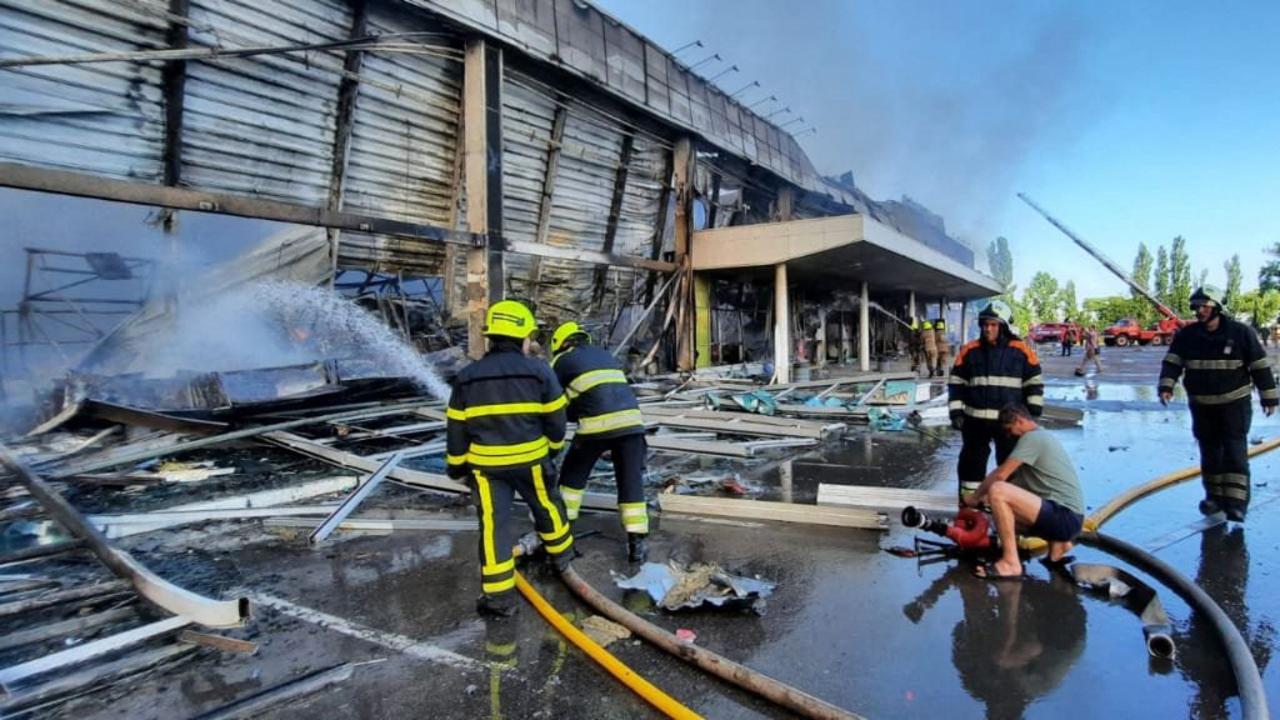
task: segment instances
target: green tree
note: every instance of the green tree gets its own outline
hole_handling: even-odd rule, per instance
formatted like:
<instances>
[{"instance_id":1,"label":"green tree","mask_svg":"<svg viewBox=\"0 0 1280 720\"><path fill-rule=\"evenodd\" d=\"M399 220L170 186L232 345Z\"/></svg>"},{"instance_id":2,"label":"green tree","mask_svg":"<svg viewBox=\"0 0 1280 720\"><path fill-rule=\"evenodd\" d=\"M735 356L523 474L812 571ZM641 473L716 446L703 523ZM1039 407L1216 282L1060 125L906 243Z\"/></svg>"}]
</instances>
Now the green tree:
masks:
<instances>
[{"instance_id":1,"label":"green tree","mask_svg":"<svg viewBox=\"0 0 1280 720\"><path fill-rule=\"evenodd\" d=\"M1097 298L1086 298L1083 302L1084 316L1090 324L1103 328L1112 324L1121 319L1134 317L1134 311L1136 304L1133 298L1116 295ZM1143 300L1142 304L1146 305L1148 301Z\"/></svg>"},{"instance_id":2,"label":"green tree","mask_svg":"<svg viewBox=\"0 0 1280 720\"><path fill-rule=\"evenodd\" d=\"M1140 243L1134 262L1131 276L1137 285L1144 290L1151 288L1151 275L1154 259L1144 243ZM1137 289L1131 289L1130 294L1132 299L1142 301L1141 307L1134 305L1139 310L1135 314L1137 319L1145 325L1154 320L1156 312Z\"/></svg>"},{"instance_id":3,"label":"green tree","mask_svg":"<svg viewBox=\"0 0 1280 720\"><path fill-rule=\"evenodd\" d=\"M1030 316L1030 321L1036 323L1058 320L1057 313L1060 305L1059 289L1057 279L1043 270L1035 274L1023 295L1023 301L1027 306Z\"/></svg>"},{"instance_id":4,"label":"green tree","mask_svg":"<svg viewBox=\"0 0 1280 720\"><path fill-rule=\"evenodd\" d=\"M1075 319L1078 314L1078 306L1076 289L1073 281L1068 281L1061 291L1060 296L1060 303L1064 317Z\"/></svg>"},{"instance_id":5,"label":"green tree","mask_svg":"<svg viewBox=\"0 0 1280 720\"><path fill-rule=\"evenodd\" d=\"M1260 289L1243 293L1238 297L1231 312L1239 319L1250 322L1256 327L1262 328L1271 325L1280 313L1280 289Z\"/></svg>"},{"instance_id":6,"label":"green tree","mask_svg":"<svg viewBox=\"0 0 1280 720\"><path fill-rule=\"evenodd\" d=\"M1272 290L1280 290L1280 259L1267 262L1260 268L1258 278L1259 286L1259 290L1263 291ZM1274 257L1280 258L1280 243L1276 243L1266 250L1268 254Z\"/></svg>"},{"instance_id":7,"label":"green tree","mask_svg":"<svg viewBox=\"0 0 1280 720\"><path fill-rule=\"evenodd\" d=\"M1229 307L1231 307L1235 299L1240 295L1243 277L1243 274L1238 254L1235 254L1223 265L1226 272L1227 282L1224 295L1224 303Z\"/></svg>"},{"instance_id":8,"label":"green tree","mask_svg":"<svg viewBox=\"0 0 1280 720\"><path fill-rule=\"evenodd\" d=\"M1159 246L1157 254L1154 275L1154 291L1157 298L1166 305L1172 307L1172 301L1170 295L1170 269L1168 253L1164 246Z\"/></svg>"},{"instance_id":9,"label":"green tree","mask_svg":"<svg viewBox=\"0 0 1280 720\"><path fill-rule=\"evenodd\" d=\"M1168 304L1180 315L1186 317L1190 316L1189 300L1192 289L1192 271L1189 257L1186 250L1186 240L1181 236L1176 236L1172 242L1170 257L1170 293L1172 302Z\"/></svg>"},{"instance_id":10,"label":"green tree","mask_svg":"<svg viewBox=\"0 0 1280 720\"><path fill-rule=\"evenodd\" d=\"M989 244L986 251L988 262L992 276L999 282L1006 293L1011 293L1013 274L1013 258L1006 238L1001 236Z\"/></svg>"}]
</instances>

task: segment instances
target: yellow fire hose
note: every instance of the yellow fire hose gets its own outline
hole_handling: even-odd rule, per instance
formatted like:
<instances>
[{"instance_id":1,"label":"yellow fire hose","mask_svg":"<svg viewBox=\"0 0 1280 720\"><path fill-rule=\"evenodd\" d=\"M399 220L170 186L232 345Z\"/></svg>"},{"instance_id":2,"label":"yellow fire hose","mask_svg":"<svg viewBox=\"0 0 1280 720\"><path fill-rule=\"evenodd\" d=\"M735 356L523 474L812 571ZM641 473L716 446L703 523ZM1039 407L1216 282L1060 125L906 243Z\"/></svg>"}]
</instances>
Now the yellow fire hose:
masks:
<instances>
[{"instance_id":1,"label":"yellow fire hose","mask_svg":"<svg viewBox=\"0 0 1280 720\"><path fill-rule=\"evenodd\" d=\"M1083 524L1083 532L1094 532L1115 515L1139 500L1157 492L1200 475L1201 471L1200 466L1192 466L1167 473L1145 483L1122 492L1087 517ZM1250 458L1260 455L1280 447L1280 438L1276 438L1250 448L1247 453ZM1046 548L1047 544L1039 538L1024 538L1019 544L1022 549L1034 552L1040 552Z\"/></svg>"},{"instance_id":2,"label":"yellow fire hose","mask_svg":"<svg viewBox=\"0 0 1280 720\"><path fill-rule=\"evenodd\" d=\"M595 642L562 616L517 572L516 577L516 588L552 626L607 671L660 712L670 718L700 720L701 717L640 676Z\"/></svg>"}]
</instances>

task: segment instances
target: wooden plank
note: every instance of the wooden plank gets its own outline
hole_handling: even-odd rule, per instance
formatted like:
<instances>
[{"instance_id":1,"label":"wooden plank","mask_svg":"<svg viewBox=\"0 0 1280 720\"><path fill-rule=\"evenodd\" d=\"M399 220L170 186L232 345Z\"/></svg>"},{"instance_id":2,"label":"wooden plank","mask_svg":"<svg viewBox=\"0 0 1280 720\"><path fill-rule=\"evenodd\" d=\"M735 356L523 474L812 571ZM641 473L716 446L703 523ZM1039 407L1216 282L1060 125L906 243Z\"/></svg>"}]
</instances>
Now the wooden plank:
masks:
<instances>
[{"instance_id":1,"label":"wooden plank","mask_svg":"<svg viewBox=\"0 0 1280 720\"><path fill-rule=\"evenodd\" d=\"M922 510L936 512L954 512L958 509L957 497L953 494L911 489L844 485L820 483L816 502L820 505L835 505L868 509L885 509L899 511L908 505Z\"/></svg>"},{"instance_id":2,"label":"wooden plank","mask_svg":"<svg viewBox=\"0 0 1280 720\"><path fill-rule=\"evenodd\" d=\"M262 435L263 439L291 450L340 466L372 473L381 465L380 461L317 444L305 438L281 430ZM430 473L397 466L388 476L393 479L420 487L454 493L469 493L469 488L462 483L436 473ZM616 499L596 493L587 493L583 501L583 508L603 510L616 510Z\"/></svg>"},{"instance_id":3,"label":"wooden plank","mask_svg":"<svg viewBox=\"0 0 1280 720\"><path fill-rule=\"evenodd\" d=\"M136 609L128 607L120 607L89 615L12 632L0 638L0 651L42 642L75 633L82 633L87 630L129 618L136 614Z\"/></svg>"},{"instance_id":4,"label":"wooden plank","mask_svg":"<svg viewBox=\"0 0 1280 720\"><path fill-rule=\"evenodd\" d=\"M648 437L647 444L649 449L660 452L683 454L688 453L742 458L751 457L753 453L750 449L739 444L724 442L705 442L665 438L660 435Z\"/></svg>"},{"instance_id":5,"label":"wooden plank","mask_svg":"<svg viewBox=\"0 0 1280 720\"><path fill-rule=\"evenodd\" d=\"M377 517L346 518L337 525L337 529L352 531L392 532L399 531L478 531L477 520L438 519L434 518L410 517L381 518ZM263 527L302 528L313 528L315 523L305 518L283 516L266 519Z\"/></svg>"},{"instance_id":6,"label":"wooden plank","mask_svg":"<svg viewBox=\"0 0 1280 720\"><path fill-rule=\"evenodd\" d=\"M88 599L106 595L113 595L129 591L129 585L122 581L110 581L44 594L39 597L13 601L0 605L0 617L27 612L69 602Z\"/></svg>"},{"instance_id":7,"label":"wooden plank","mask_svg":"<svg viewBox=\"0 0 1280 720\"><path fill-rule=\"evenodd\" d=\"M0 704L0 709L11 715L18 715L15 711L19 709L34 710L36 706L43 706L62 698L77 697L96 687L104 688L157 666L191 654L197 649L192 646L183 644L170 644L157 648L129 654L121 658L90 666L82 670L58 676L44 683L11 696Z\"/></svg>"},{"instance_id":8,"label":"wooden plank","mask_svg":"<svg viewBox=\"0 0 1280 720\"><path fill-rule=\"evenodd\" d=\"M661 416L657 418L659 425L667 427L702 430L712 430L718 433L759 436L782 437L803 437L820 439L826 434L821 429L807 428L789 428L766 424L750 422L747 418L754 416L743 414L740 419L722 420L684 417L679 415L671 416Z\"/></svg>"},{"instance_id":9,"label":"wooden plank","mask_svg":"<svg viewBox=\"0 0 1280 720\"><path fill-rule=\"evenodd\" d=\"M414 402L378 409L362 409L326 415L300 418L273 424L247 428L212 436L189 440L183 440L155 445L149 444L135 449L127 447L104 458L87 458L83 461L60 467L48 476L54 479L95 472L115 466L193 450L241 439L249 438L274 431L281 431L313 424L346 420L352 421L408 412L427 401Z\"/></svg>"},{"instance_id":10,"label":"wooden plank","mask_svg":"<svg viewBox=\"0 0 1280 720\"><path fill-rule=\"evenodd\" d=\"M41 674L67 667L134 645L192 624L192 619L181 616L175 616L114 635L89 642L0 670L0 685L9 693L14 685Z\"/></svg>"},{"instance_id":11,"label":"wooden plank","mask_svg":"<svg viewBox=\"0 0 1280 720\"><path fill-rule=\"evenodd\" d=\"M725 422L736 420L744 420L754 425L763 425L799 429L804 432L813 431L833 431L842 429L843 425L839 423L823 423L798 419L747 413L743 411L725 411L678 407L668 407L664 405L651 405L642 407L642 412L647 418L652 415L659 424L664 417L678 417L715 420Z\"/></svg>"},{"instance_id":12,"label":"wooden plank","mask_svg":"<svg viewBox=\"0 0 1280 720\"><path fill-rule=\"evenodd\" d=\"M176 639L180 642L208 647L227 652L232 652L251 655L256 654L258 648L257 644L249 641L213 634L199 632L191 630L183 630Z\"/></svg>"},{"instance_id":13,"label":"wooden plank","mask_svg":"<svg viewBox=\"0 0 1280 720\"><path fill-rule=\"evenodd\" d=\"M761 520L867 529L886 530L888 526L887 516L879 513L849 508L823 507L812 505L685 495L661 493L659 499L663 511L751 520Z\"/></svg>"}]
</instances>

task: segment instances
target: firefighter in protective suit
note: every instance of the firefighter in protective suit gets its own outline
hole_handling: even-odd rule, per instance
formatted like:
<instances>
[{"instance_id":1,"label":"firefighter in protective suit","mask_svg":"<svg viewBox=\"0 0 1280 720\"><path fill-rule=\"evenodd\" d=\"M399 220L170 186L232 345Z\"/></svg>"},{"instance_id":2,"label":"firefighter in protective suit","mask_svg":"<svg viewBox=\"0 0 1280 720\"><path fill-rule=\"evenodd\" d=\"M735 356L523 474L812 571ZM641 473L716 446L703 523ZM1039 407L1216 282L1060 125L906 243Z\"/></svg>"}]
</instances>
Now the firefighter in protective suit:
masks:
<instances>
[{"instance_id":1,"label":"firefighter in protective suit","mask_svg":"<svg viewBox=\"0 0 1280 720\"><path fill-rule=\"evenodd\" d=\"M485 332L489 347L486 356L464 368L455 379L447 410L447 470L449 477L469 480L478 511L480 530L481 595L476 606L480 613L510 617L516 609L513 545L516 539L511 527L513 498L518 493L530 507L539 539L558 570L566 570L572 557L573 537L549 460L563 448L566 422L565 399L561 386L548 364L527 356L535 321L530 309L515 300L503 300L488 308Z\"/></svg>"},{"instance_id":2,"label":"firefighter in protective suit","mask_svg":"<svg viewBox=\"0 0 1280 720\"><path fill-rule=\"evenodd\" d=\"M941 377L945 374L950 360L951 346L947 331L945 319L937 318L933 323L937 359L931 371L931 376Z\"/></svg>"},{"instance_id":3,"label":"firefighter in protective suit","mask_svg":"<svg viewBox=\"0 0 1280 720\"><path fill-rule=\"evenodd\" d=\"M924 351L921 326L918 318L913 316L911 320L908 347L911 359L911 371L918 374L919 369L924 359Z\"/></svg>"},{"instance_id":4,"label":"firefighter in protective suit","mask_svg":"<svg viewBox=\"0 0 1280 720\"><path fill-rule=\"evenodd\" d=\"M962 346L956 357L948 379L949 407L952 426L962 433L962 446L958 462L959 490L961 497L977 491L987 473L987 465L994 442L997 465L1003 463L1013 451L1017 441L1006 433L998 421L999 411L1012 402L1026 406L1033 418L1038 418L1043 410L1043 376L1035 350L1011 331L1012 313L1007 304L998 300L992 302L979 313L980 338Z\"/></svg>"},{"instance_id":5,"label":"firefighter in protective suit","mask_svg":"<svg viewBox=\"0 0 1280 720\"><path fill-rule=\"evenodd\" d=\"M1250 471L1247 452L1247 436L1252 417L1251 396L1254 388L1259 389L1262 411L1270 417L1280 400L1277 394L1276 381L1256 333L1246 325L1225 315L1221 296L1215 287L1206 286L1196 289L1189 301L1198 321L1181 328L1176 334L1163 361L1158 386L1160 401L1167 406L1180 375L1187 394L1193 425L1193 434L1199 445L1205 498L1200 504L1200 511L1207 515L1223 511L1229 520L1243 522L1250 499Z\"/></svg>"},{"instance_id":6,"label":"firefighter in protective suit","mask_svg":"<svg viewBox=\"0 0 1280 720\"><path fill-rule=\"evenodd\" d=\"M649 526L643 488L646 455L645 428L638 402L619 364L607 350L591 344L590 336L575 322L570 321L559 326L552 335L552 367L567 395L569 419L578 422L578 428L561 467L561 491L570 521L577 518L589 476L597 461L606 452L610 453L616 480L619 516L628 539L628 560L642 563L647 557L647 538Z\"/></svg>"},{"instance_id":7,"label":"firefighter in protective suit","mask_svg":"<svg viewBox=\"0 0 1280 720\"><path fill-rule=\"evenodd\" d=\"M920 336L925 358L925 372L926 376L932 376L935 366L936 368L938 358L936 340L933 321L929 320L924 320L921 324Z\"/></svg>"}]
</instances>

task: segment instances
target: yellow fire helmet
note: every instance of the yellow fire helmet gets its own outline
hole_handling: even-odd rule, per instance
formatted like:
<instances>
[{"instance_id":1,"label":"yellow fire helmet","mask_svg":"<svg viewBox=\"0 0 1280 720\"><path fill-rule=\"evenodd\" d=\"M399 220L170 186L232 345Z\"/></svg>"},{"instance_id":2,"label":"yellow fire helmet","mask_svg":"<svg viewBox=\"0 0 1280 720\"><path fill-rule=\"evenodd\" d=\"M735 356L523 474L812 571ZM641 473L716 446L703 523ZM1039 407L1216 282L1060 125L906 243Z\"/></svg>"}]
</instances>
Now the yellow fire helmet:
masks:
<instances>
[{"instance_id":1,"label":"yellow fire helmet","mask_svg":"<svg viewBox=\"0 0 1280 720\"><path fill-rule=\"evenodd\" d=\"M553 354L559 353L563 345L572 336L581 334L586 335L587 333L574 321L569 321L560 325L554 332L552 337L550 349Z\"/></svg>"},{"instance_id":2,"label":"yellow fire helmet","mask_svg":"<svg viewBox=\"0 0 1280 720\"><path fill-rule=\"evenodd\" d=\"M490 306L487 311L485 335L509 337L522 340L530 336L536 329L534 316L527 306L520 302L513 300L502 300Z\"/></svg>"}]
</instances>

